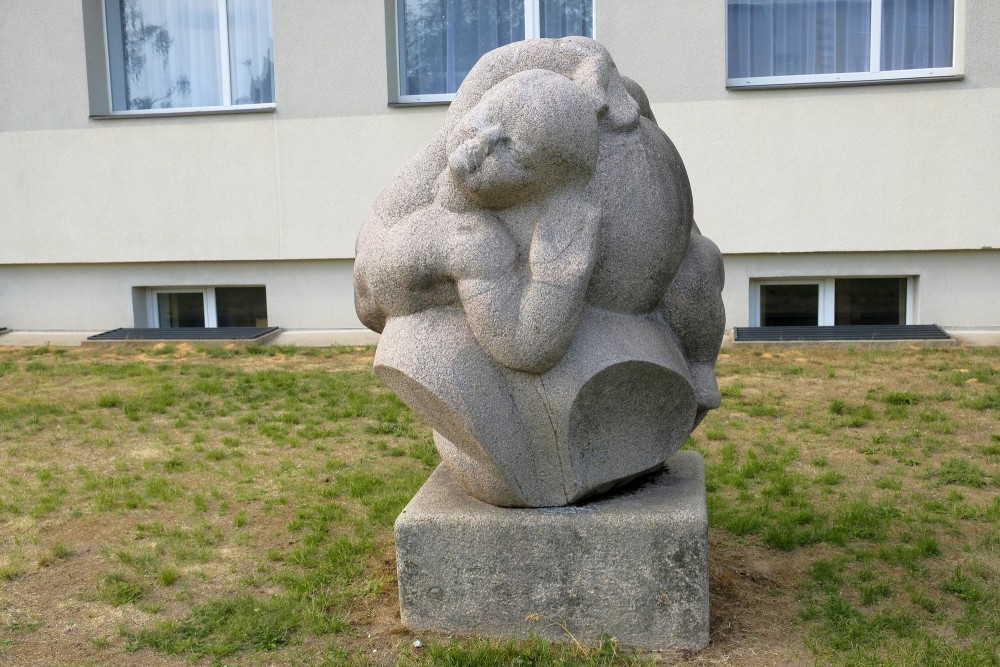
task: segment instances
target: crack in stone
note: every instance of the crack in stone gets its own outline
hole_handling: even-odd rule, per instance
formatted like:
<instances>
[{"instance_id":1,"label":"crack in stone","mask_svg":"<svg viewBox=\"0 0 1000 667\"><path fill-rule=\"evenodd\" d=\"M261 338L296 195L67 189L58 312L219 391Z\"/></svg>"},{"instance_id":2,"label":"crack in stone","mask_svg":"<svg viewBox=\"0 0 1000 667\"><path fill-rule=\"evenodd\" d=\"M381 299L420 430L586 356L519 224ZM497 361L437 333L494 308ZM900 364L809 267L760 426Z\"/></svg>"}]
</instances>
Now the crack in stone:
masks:
<instances>
[{"instance_id":1,"label":"crack in stone","mask_svg":"<svg viewBox=\"0 0 1000 667\"><path fill-rule=\"evenodd\" d=\"M541 402L553 433L555 449L557 456L562 487L566 501L569 502L571 496L570 491L567 485L568 479L567 474L568 463L564 457L563 448L559 446L559 442L558 431L554 422L551 410L546 399L547 390L541 376L538 376L538 382L541 387L540 396Z\"/></svg>"}]
</instances>

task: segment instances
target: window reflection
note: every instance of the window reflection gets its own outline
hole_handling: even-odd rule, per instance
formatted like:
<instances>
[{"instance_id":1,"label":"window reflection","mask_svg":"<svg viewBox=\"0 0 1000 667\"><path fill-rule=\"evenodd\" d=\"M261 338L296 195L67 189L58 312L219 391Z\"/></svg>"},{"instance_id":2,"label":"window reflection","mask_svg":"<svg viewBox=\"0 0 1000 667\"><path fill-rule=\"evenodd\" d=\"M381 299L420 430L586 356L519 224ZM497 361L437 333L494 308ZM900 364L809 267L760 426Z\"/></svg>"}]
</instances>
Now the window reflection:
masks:
<instances>
[{"instance_id":1,"label":"window reflection","mask_svg":"<svg viewBox=\"0 0 1000 667\"><path fill-rule=\"evenodd\" d=\"M401 93L405 95L454 93L472 67L484 53L512 42L524 39L524 0L402 0L403 7L401 24L403 57L405 71L401 83Z\"/></svg>"}]
</instances>

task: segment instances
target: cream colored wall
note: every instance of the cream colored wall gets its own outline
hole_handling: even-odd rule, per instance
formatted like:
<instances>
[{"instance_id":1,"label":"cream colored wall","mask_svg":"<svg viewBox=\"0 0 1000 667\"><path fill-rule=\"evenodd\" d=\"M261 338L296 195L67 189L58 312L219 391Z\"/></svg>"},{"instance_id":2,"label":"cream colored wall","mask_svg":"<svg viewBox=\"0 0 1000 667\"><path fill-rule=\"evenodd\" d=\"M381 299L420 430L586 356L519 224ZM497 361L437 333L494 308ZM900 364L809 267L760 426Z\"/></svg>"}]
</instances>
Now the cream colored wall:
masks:
<instances>
[{"instance_id":1,"label":"cream colored wall","mask_svg":"<svg viewBox=\"0 0 1000 667\"><path fill-rule=\"evenodd\" d=\"M688 168L695 199L695 215L703 231L729 253L965 249L1000 246L1000 187L1000 142L1000 89L961 89L959 84L904 84L873 87L861 93L826 88L826 98L811 93L789 102L786 91L740 92L735 100L652 105L655 113L678 146Z\"/></svg>"},{"instance_id":2,"label":"cream colored wall","mask_svg":"<svg viewBox=\"0 0 1000 667\"><path fill-rule=\"evenodd\" d=\"M0 68L0 197L5 237L0 247L0 263L270 260L352 257L356 232L395 168L430 140L446 109L442 107L391 109L386 106L385 19L382 2L273 1L277 112L187 117L89 120L82 9L95 0L49 0L44 3L0 2L0 61L17 65ZM969 2L966 42L968 76L964 81L758 91L725 90L725 3L699 0L596 0L596 30L624 72L645 85L662 126L679 146L692 178L698 224L728 253L1000 248L1000 187L1000 69L993 39L1000 31L1000 3Z\"/></svg>"},{"instance_id":3,"label":"cream colored wall","mask_svg":"<svg viewBox=\"0 0 1000 667\"><path fill-rule=\"evenodd\" d=\"M1000 247L1000 187L1000 113L1000 53L995 44L1000 29L1000 3L968 0L965 42L966 79L959 81L769 90L725 90L725 2L637 0L626 3L598 0L597 26L600 40L611 50L621 71L645 86L659 123L677 145L687 165L695 197L695 214L701 228L728 253L957 249Z\"/></svg>"},{"instance_id":4,"label":"cream colored wall","mask_svg":"<svg viewBox=\"0 0 1000 667\"><path fill-rule=\"evenodd\" d=\"M44 3L0 2L0 183L0 264L324 259L352 257L356 233L375 199L399 165L425 145L440 123L447 107L391 109L387 106L384 26L385 18L381 1L273 1L277 110L272 113L90 119L82 7L100 5L93 0L48 0Z\"/></svg>"},{"instance_id":5,"label":"cream colored wall","mask_svg":"<svg viewBox=\"0 0 1000 667\"><path fill-rule=\"evenodd\" d=\"M355 327L348 268L357 230L395 169L431 139L447 107L387 107L383 1L375 0L273 0L277 110L272 113L90 120L82 7L97 0L48 0L40 2L0 2L0 207L0 326L49 329L108 328L132 324L131 287L138 285L268 283L272 322L291 328ZM746 324L747 266L784 267L801 275L836 275L845 265L860 273L921 275L921 320L964 326L1000 324L984 285L996 284L996 253L907 253L899 251L1000 248L1000 49L1000 3L968 0L965 43L966 77L963 81L780 90L725 90L725 13L723 0L595 0L597 36L612 52L621 70L645 86L661 125L678 145L691 175L698 224L727 253L730 326Z\"/></svg>"},{"instance_id":6,"label":"cream colored wall","mask_svg":"<svg viewBox=\"0 0 1000 667\"><path fill-rule=\"evenodd\" d=\"M440 122L438 109L423 108L397 118L387 114L363 117L282 119L273 113L95 121L91 129L0 133L0 154L13 159L0 161L0 196L5 240L0 245L0 263L299 259L353 257L355 235L373 202L396 168L420 149Z\"/></svg>"},{"instance_id":7,"label":"cream colored wall","mask_svg":"<svg viewBox=\"0 0 1000 667\"><path fill-rule=\"evenodd\" d=\"M88 90L84 55L82 14L79 0L47 0L40 2L13 1L0 2L0 133L48 129L86 128L88 124ZM0 157L13 157L0 142ZM0 202L4 202L5 191L0 189ZM0 165L5 165L9 160L0 158Z\"/></svg>"}]
</instances>

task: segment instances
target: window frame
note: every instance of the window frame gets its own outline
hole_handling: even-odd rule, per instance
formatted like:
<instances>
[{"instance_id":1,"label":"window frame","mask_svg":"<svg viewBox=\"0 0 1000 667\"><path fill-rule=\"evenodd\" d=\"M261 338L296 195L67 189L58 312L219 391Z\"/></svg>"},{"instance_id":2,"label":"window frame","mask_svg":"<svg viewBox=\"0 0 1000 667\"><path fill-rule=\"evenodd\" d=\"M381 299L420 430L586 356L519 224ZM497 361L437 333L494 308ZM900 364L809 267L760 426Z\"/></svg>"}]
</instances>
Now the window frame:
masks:
<instances>
[{"instance_id":1,"label":"window frame","mask_svg":"<svg viewBox=\"0 0 1000 667\"><path fill-rule=\"evenodd\" d=\"M964 78L965 64L965 0L953 0L952 63L950 67L903 70L881 70L882 8L883 0L871 0L871 23L869 72L853 72L728 78L728 55L729 37L728 0L725 5L725 41L727 69L726 88L734 90L746 89L827 86L893 83L942 80L959 80Z\"/></svg>"},{"instance_id":2,"label":"window frame","mask_svg":"<svg viewBox=\"0 0 1000 667\"><path fill-rule=\"evenodd\" d=\"M204 319L205 323L204 328L219 328L216 295L216 288L265 288L265 305L267 297L265 284L226 284L224 285L200 286L158 286L145 288L146 323L148 328L162 328L159 315L158 300L158 294L193 293L200 293L203 298Z\"/></svg>"},{"instance_id":3,"label":"window frame","mask_svg":"<svg viewBox=\"0 0 1000 667\"><path fill-rule=\"evenodd\" d=\"M905 325L915 324L915 289L916 281L914 276L890 275L840 275L827 277L777 278L751 278L749 293L749 327L761 327L761 300L760 295L761 287L765 285L819 285L819 297L817 326L834 326L836 317L836 294L835 285L837 280L848 279L906 278L906 302Z\"/></svg>"},{"instance_id":4,"label":"window frame","mask_svg":"<svg viewBox=\"0 0 1000 667\"><path fill-rule=\"evenodd\" d=\"M231 66L230 62L227 0L216 0L219 17L219 44L221 63L220 83L223 104L218 106L180 107L161 109L129 109L115 110L112 83L112 65L117 61L110 49L112 39L109 35L107 18L108 0L84 0L85 32L91 107L90 117L95 119L129 117L151 117L217 114L274 112L276 108L276 102L232 105ZM271 13L273 45L273 4L269 6ZM100 40L96 35L100 23Z\"/></svg>"},{"instance_id":5,"label":"window frame","mask_svg":"<svg viewBox=\"0 0 1000 667\"><path fill-rule=\"evenodd\" d=\"M199 287L152 287L147 289L147 320L150 328L163 328L160 321L158 303L158 294L191 293L201 293L203 301L204 328L217 328L214 287L205 288Z\"/></svg>"},{"instance_id":6,"label":"window frame","mask_svg":"<svg viewBox=\"0 0 1000 667\"><path fill-rule=\"evenodd\" d=\"M388 103L390 107L405 107L449 104L455 98L455 93L412 95L401 95L401 87L400 72L404 71L402 60L403 54L399 46L401 42L403 26L400 20L400 5L405 0L385 0L386 24ZM540 38L540 0L524 0L525 14L524 18L525 40ZM591 37L597 39L597 3L591 0L592 20L593 29Z\"/></svg>"}]
</instances>

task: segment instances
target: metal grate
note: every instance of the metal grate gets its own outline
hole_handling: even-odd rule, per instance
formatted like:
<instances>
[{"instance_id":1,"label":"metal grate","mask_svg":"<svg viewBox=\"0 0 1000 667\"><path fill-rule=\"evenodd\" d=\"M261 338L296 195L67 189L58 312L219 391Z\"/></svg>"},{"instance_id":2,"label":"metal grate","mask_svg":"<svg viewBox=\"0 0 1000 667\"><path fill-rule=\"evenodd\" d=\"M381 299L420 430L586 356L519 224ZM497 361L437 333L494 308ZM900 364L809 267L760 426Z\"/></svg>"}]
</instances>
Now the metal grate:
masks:
<instances>
[{"instance_id":1,"label":"metal grate","mask_svg":"<svg viewBox=\"0 0 1000 667\"><path fill-rule=\"evenodd\" d=\"M951 338L946 332L936 325L845 325L841 326L785 326L763 327L734 327L734 341L739 342L815 341L901 341L924 340L946 340Z\"/></svg>"},{"instance_id":2,"label":"metal grate","mask_svg":"<svg viewBox=\"0 0 1000 667\"><path fill-rule=\"evenodd\" d=\"M278 327L219 327L213 328L191 327L180 327L176 328L119 328L86 338L91 341L149 341L172 340L209 341L228 340L251 341L256 340L278 331Z\"/></svg>"}]
</instances>

